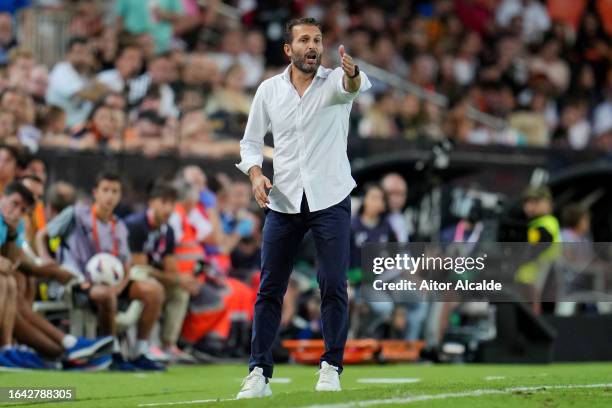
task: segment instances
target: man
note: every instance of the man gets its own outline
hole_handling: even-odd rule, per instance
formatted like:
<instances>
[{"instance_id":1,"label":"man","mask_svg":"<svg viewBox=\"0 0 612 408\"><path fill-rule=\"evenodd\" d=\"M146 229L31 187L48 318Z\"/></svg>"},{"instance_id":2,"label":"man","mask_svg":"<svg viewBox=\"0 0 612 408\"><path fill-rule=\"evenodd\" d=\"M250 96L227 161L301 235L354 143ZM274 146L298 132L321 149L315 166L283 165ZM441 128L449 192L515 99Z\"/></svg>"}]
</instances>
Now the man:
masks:
<instances>
[{"instance_id":1,"label":"man","mask_svg":"<svg viewBox=\"0 0 612 408\"><path fill-rule=\"evenodd\" d=\"M112 337L108 336L103 338L90 340L83 337L77 337L64 333L50 323L32 309L35 293L36 275L40 275L40 270L52 271L57 265L53 263L44 265L32 250L32 236L38 225L34 220L35 205L40 205L43 209L42 198L44 191L44 186L41 179L32 175L26 175L18 181L30 191L34 204L29 207L27 212L17 219L5 211L5 200L1 201L2 215L2 221L9 225L17 225L18 236L15 242L20 250L30 261L38 265L38 271L31 268L29 276L18 268L14 274L17 284L17 316L14 329L14 337L21 343L31 347L45 357L58 358L62 359L66 368L78 366L93 370L107 367L104 362L109 360L106 356L111 352ZM65 279L71 279L72 275L67 271L59 270L60 274L64 272ZM29 368L42 368L30 361ZM62 274L57 276L62 279Z\"/></svg>"},{"instance_id":2,"label":"man","mask_svg":"<svg viewBox=\"0 0 612 408\"><path fill-rule=\"evenodd\" d=\"M34 266L21 249L25 239L25 228L22 218L30 210L34 203L34 195L21 183L15 180L6 187L0 201L0 249L5 256L0 256L0 318L0 366L31 368L44 368L45 364L35 352L20 349L12 345L13 337L24 344L36 346L41 345L39 341L58 342L52 346L58 352L54 356L64 354L67 360L88 360L99 352L104 352L104 347L110 344L110 339L89 340L63 334L38 316L34 318L34 325L30 325L32 311L27 317L22 313L21 308L25 300L23 282L25 274L41 276L58 280L64 283L71 279L71 274L52 264ZM49 332L50 327L54 333Z\"/></svg>"},{"instance_id":3,"label":"man","mask_svg":"<svg viewBox=\"0 0 612 408\"><path fill-rule=\"evenodd\" d=\"M15 147L7 145L0 145L0 192L11 182L15 179L17 171L17 165L19 156L19 152Z\"/></svg>"},{"instance_id":4,"label":"man","mask_svg":"<svg viewBox=\"0 0 612 408\"><path fill-rule=\"evenodd\" d=\"M408 225L406 215L404 212L407 196L407 186L406 182L402 176L396 173L388 173L382 180L382 187L387 196L388 200L389 211L388 220L399 242L408 242L409 235L408 232Z\"/></svg>"},{"instance_id":5,"label":"man","mask_svg":"<svg viewBox=\"0 0 612 408\"><path fill-rule=\"evenodd\" d=\"M155 49L157 53L166 52L170 47L171 40L173 35L173 27L181 18L183 14L182 9L182 2L178 0L118 0L115 4L114 11L117 16L117 31L120 32L124 30L133 35L149 34L155 42Z\"/></svg>"},{"instance_id":6,"label":"man","mask_svg":"<svg viewBox=\"0 0 612 408\"><path fill-rule=\"evenodd\" d=\"M7 68L7 73L9 86L14 87L22 91L27 92L27 86L32 70L36 64L35 57L31 51L25 48L17 47L12 49L9 55L9 62Z\"/></svg>"},{"instance_id":7,"label":"man","mask_svg":"<svg viewBox=\"0 0 612 408\"><path fill-rule=\"evenodd\" d=\"M129 241L133 264L145 267L148 274L161 282L164 286L166 295L162 319L161 337L164 353L170 357L172 361L183 362L194 362L193 357L178 348L177 342L186 312L190 295L198 294L200 283L191 275L178 273L175 255L175 240L173 230L167 223L175 207L177 196L177 191L171 184L159 183L154 185L149 195L148 207L146 211L132 215L125 220L129 233Z\"/></svg>"},{"instance_id":8,"label":"man","mask_svg":"<svg viewBox=\"0 0 612 408\"><path fill-rule=\"evenodd\" d=\"M145 98L149 90L155 87L159 88L160 100L159 113L163 116L177 118L179 113L175 102L175 94L170 84L178 79L178 69L168 54L159 54L147 62L147 72L136 78L131 81L128 99L130 106L138 106Z\"/></svg>"},{"instance_id":9,"label":"man","mask_svg":"<svg viewBox=\"0 0 612 408\"><path fill-rule=\"evenodd\" d=\"M547 272L552 264L561 254L561 230L558 219L553 215L553 198L550 189L545 186L536 187L530 186L524 192L523 210L528 220L526 241L533 245L528 256L529 261L522 264L516 272L515 281L524 284L533 301L532 305L535 313L539 314L543 311L547 312L553 310L554 304L550 302L540 302L540 290Z\"/></svg>"},{"instance_id":10,"label":"man","mask_svg":"<svg viewBox=\"0 0 612 408\"><path fill-rule=\"evenodd\" d=\"M271 347L278 330L284 296L298 246L307 230L311 230L315 241L319 266L318 277L321 294L322 329L326 350L322 357L316 391L340 391L339 382L348 327L347 271L349 262L350 224L350 193L356 184L350 173L350 165L346 154L349 115L353 100L371 85L366 75L361 73L341 44L338 50L343 67L332 70L320 66L323 44L321 28L315 19L303 18L291 21L286 25L284 50L291 62L284 72L263 82L257 90L241 144L241 162L236 166L250 177L253 193L259 206L267 209L263 235L261 282L256 302L249 366L250 371L237 398L251 398L271 395L268 379L274 374ZM274 186L262 172L264 136L270 126L274 137Z\"/></svg>"},{"instance_id":11,"label":"man","mask_svg":"<svg viewBox=\"0 0 612 408\"><path fill-rule=\"evenodd\" d=\"M106 85L110 89L116 92L125 93L131 86L132 81L139 72L142 66L142 61L143 57L141 49L136 45L128 44L122 48L119 52L115 62L115 68L101 72L97 75L97 80Z\"/></svg>"},{"instance_id":12,"label":"man","mask_svg":"<svg viewBox=\"0 0 612 408\"><path fill-rule=\"evenodd\" d=\"M4 12L0 12L0 66L3 66L7 64L9 60L9 51L13 48L17 46L17 42L13 30L13 23L12 16L8 13Z\"/></svg>"},{"instance_id":13,"label":"man","mask_svg":"<svg viewBox=\"0 0 612 408\"><path fill-rule=\"evenodd\" d=\"M525 190L524 197L523 209L528 220L527 241L531 243L550 242L560 242L560 227L558 219L552 214L553 208L552 195L549 188L545 187L530 187Z\"/></svg>"},{"instance_id":14,"label":"man","mask_svg":"<svg viewBox=\"0 0 612 408\"><path fill-rule=\"evenodd\" d=\"M49 81L46 96L47 105L54 105L63 109L67 116L67 126L71 127L84 123L93 106L92 102L108 91L107 87L90 81L89 75L93 67L94 57L87 38L75 37L70 40L67 46L66 60L56 64L49 75Z\"/></svg>"},{"instance_id":15,"label":"man","mask_svg":"<svg viewBox=\"0 0 612 408\"><path fill-rule=\"evenodd\" d=\"M49 238L61 237L61 245L58 256L64 266L82 280L86 277L85 267L89 259L97 253L108 253L120 259L124 266L124 278L118 285L114 286L84 282L74 288L75 298L97 311L100 321L102 334L115 336L111 369L115 370L130 371L135 369L150 370L164 370L163 366L149 359L146 354L149 348L148 340L153 326L159 317L163 300L163 287L155 281L132 281L129 274L131 259L128 243L128 232L124 223L116 218L113 213L121 198L121 183L118 174L104 173L98 176L93 192L94 206L78 205L67 207L44 228L39 231L36 237L37 252L44 258L50 258L47 246ZM125 361L120 352L115 318L119 302L125 303L138 299L144 306L138 322L136 357L131 362Z\"/></svg>"}]
</instances>

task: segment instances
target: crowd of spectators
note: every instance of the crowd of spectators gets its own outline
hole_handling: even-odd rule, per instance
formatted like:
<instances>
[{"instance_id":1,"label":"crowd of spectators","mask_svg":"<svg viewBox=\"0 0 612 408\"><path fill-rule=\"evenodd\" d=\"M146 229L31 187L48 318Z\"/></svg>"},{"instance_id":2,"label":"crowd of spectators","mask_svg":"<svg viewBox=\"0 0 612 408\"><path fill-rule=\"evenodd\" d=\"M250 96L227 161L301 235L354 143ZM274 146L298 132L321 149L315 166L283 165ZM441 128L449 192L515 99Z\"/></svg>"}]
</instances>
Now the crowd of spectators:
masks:
<instances>
[{"instance_id":1,"label":"crowd of spectators","mask_svg":"<svg viewBox=\"0 0 612 408\"><path fill-rule=\"evenodd\" d=\"M63 183L48 188L46 213L42 202L46 176L44 163L27 155L41 147L112 152L129 151L152 157L163 154L199 155L214 158L237 155L254 91L263 80L281 71L287 62L282 52L282 26L291 17L310 14L323 22L325 49L322 65L337 66L335 51L341 42L351 55L447 99L447 107L400 90L372 74L373 89L353 107L350 137L437 141L446 138L462 143L610 149L612 137L612 3L608 0L417 0L401 2L331 1L242 1L233 3L235 16L219 1L173 0L92 2L60 0L13 0L0 4L0 188L21 176L24 184L38 181L37 210L31 214L51 220L63 209L53 205L59 190L69 190L74 203L73 188ZM181 333L162 340L163 354L186 358L176 346L186 340L202 354L240 354L249 347L245 331L250 317L243 307L254 289L259 265L262 215L252 201L249 183L231 180L227 175L205 175L199 167L185 167L175 176L176 204L167 222L178 239L195 239L206 281L205 286L183 277L176 284L191 297L189 308L211 314L188 313ZM410 219L406 212L407 186L402 176L392 174L365 188L352 222L352 261L349 279L356 290L361 279L359 249L366 242L409 241ZM280 331L285 338L317 338L321 336L313 246L306 244L288 287ZM355 290L352 296L351 337L423 338L428 311L421 301L407 306L361 304ZM70 14L66 38L56 39L63 52L60 60L47 67L18 35L34 12ZM588 215L579 207L567 212L566 233L588 238ZM475 118L474 109L504 121L500 129ZM219 294L229 287L234 299ZM192 229L192 237L184 235L187 226ZM453 228L452 240L460 236ZM474 230L462 225L462 232ZM193 264L184 271L192 274Z\"/></svg>"},{"instance_id":2,"label":"crowd of spectators","mask_svg":"<svg viewBox=\"0 0 612 408\"><path fill-rule=\"evenodd\" d=\"M234 2L233 15L220 0L203 1L189 0L91 2L61 0L4 1L0 9L0 140L34 150L41 146L87 149L140 151L149 156L170 152L218 157L236 154L254 91L261 81L281 71L287 62L282 50L282 25L288 18L300 15L316 16L323 23L325 49L323 65L336 66L336 47L342 42L353 56L429 91L443 95L442 102L401 92L386 79L374 76L373 90L354 107L350 137L438 141L447 137L459 143L556 146L578 149L590 147L609 149L612 126L612 78L611 63L612 5L609 0L417 0L402 2L328 1ZM60 60L50 66L42 65L26 42L19 42L35 13L64 13L69 15L65 37L50 42L64 51ZM479 120L474 110L491 115L496 121Z\"/></svg>"}]
</instances>

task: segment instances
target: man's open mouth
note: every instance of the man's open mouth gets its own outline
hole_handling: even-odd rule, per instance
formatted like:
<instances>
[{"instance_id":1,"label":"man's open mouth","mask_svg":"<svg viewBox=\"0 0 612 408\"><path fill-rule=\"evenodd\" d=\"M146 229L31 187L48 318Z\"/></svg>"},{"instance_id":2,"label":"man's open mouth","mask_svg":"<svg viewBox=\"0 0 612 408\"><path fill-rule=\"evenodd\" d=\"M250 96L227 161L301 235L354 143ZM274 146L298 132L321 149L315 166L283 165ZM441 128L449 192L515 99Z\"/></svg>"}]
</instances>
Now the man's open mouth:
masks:
<instances>
[{"instance_id":1,"label":"man's open mouth","mask_svg":"<svg viewBox=\"0 0 612 408\"><path fill-rule=\"evenodd\" d=\"M305 55L306 62L311 63L311 64L316 63L317 59L317 53L315 52L310 52Z\"/></svg>"}]
</instances>

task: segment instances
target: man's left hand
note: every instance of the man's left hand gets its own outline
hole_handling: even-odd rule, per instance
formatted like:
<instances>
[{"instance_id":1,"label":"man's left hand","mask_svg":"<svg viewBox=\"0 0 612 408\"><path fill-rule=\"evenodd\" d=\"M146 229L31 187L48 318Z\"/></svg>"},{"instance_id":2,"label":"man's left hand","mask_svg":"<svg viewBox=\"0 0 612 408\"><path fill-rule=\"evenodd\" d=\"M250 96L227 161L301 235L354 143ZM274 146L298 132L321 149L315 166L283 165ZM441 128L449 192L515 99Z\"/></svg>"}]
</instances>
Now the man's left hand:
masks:
<instances>
[{"instance_id":1,"label":"man's left hand","mask_svg":"<svg viewBox=\"0 0 612 408\"><path fill-rule=\"evenodd\" d=\"M345 51L344 45L340 45L338 49L339 54L341 59L342 68L347 77L353 77L355 74L355 64L352 57L348 54Z\"/></svg>"}]
</instances>

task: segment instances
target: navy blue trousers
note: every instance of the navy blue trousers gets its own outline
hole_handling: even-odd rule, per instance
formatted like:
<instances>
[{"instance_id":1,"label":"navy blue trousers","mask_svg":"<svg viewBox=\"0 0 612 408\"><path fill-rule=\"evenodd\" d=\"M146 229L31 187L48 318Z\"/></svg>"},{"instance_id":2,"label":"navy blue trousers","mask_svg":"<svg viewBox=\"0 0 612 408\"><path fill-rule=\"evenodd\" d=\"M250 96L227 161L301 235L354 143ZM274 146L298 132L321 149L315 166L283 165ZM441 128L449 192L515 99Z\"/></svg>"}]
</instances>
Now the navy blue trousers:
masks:
<instances>
[{"instance_id":1,"label":"navy blue trousers","mask_svg":"<svg viewBox=\"0 0 612 408\"><path fill-rule=\"evenodd\" d=\"M260 367L266 377L273 377L273 361L271 349L279 328L282 305L298 247L307 231L311 230L315 243L318 267L317 277L321 294L321 314L325 351L320 360L341 368L348 329L347 271L349 263L351 203L348 196L338 204L320 211L310 212L304 194L300 214L287 214L268 210L264 221L262 251L261 280L254 311L249 369Z\"/></svg>"}]
</instances>

